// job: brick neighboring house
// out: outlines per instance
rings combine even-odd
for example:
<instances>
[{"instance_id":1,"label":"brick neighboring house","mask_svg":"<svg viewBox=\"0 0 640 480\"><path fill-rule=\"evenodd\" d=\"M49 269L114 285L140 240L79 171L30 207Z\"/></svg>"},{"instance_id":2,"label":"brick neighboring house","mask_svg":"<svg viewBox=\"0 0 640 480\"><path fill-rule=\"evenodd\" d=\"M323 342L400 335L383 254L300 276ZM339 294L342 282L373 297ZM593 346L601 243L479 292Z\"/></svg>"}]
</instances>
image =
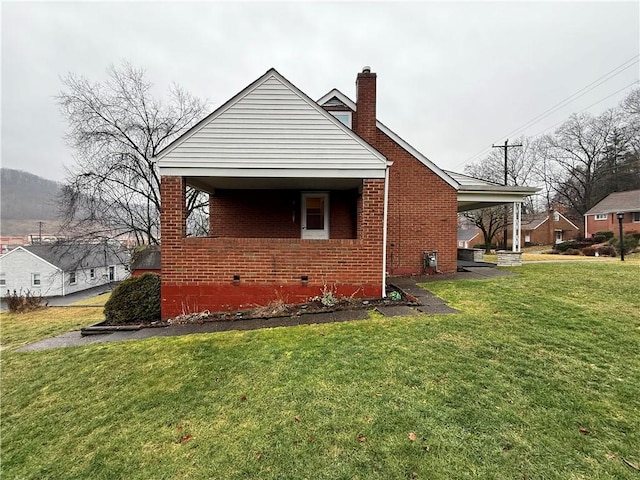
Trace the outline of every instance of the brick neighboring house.
<instances>
[{"instance_id":1,"label":"brick neighboring house","mask_svg":"<svg viewBox=\"0 0 640 480\"><path fill-rule=\"evenodd\" d=\"M579 236L579 227L574 224L561 213L555 209L548 212L544 212L529 214L523 214L521 226L522 232L522 237L525 244L549 245L575 239Z\"/></svg>"},{"instance_id":2,"label":"brick neighboring house","mask_svg":"<svg viewBox=\"0 0 640 480\"><path fill-rule=\"evenodd\" d=\"M619 222L616 215L619 212L623 213L622 225L624 233L635 232L640 232L640 190L633 190L629 191L612 193L605 198L585 213L584 217L585 227L585 237L590 237L599 231L613 231L617 236L619 229Z\"/></svg>"},{"instance_id":3,"label":"brick neighboring house","mask_svg":"<svg viewBox=\"0 0 640 480\"><path fill-rule=\"evenodd\" d=\"M272 68L158 154L161 182L162 210L161 214L162 318L187 312L238 308L275 301L304 301L329 289L340 295L359 297L384 297L386 276L456 271L457 210L476 208L484 202L518 202L536 189L493 186L462 175L444 172L376 118L376 74L366 67L356 79L356 103L335 89L315 102ZM186 237L185 187L189 186L209 193L209 235L205 237ZM424 266L425 251L438 251L437 267Z\"/></svg>"}]
</instances>

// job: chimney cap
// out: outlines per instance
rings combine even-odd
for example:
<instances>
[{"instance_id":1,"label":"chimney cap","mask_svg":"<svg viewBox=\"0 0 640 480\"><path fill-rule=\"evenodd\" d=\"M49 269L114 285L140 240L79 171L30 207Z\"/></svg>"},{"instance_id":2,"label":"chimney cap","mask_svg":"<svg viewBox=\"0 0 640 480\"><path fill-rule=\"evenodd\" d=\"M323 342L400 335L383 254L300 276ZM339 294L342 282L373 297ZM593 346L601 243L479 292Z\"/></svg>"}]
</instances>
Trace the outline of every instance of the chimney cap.
<instances>
[{"instance_id":1,"label":"chimney cap","mask_svg":"<svg viewBox=\"0 0 640 480\"><path fill-rule=\"evenodd\" d=\"M364 66L362 70L362 73L370 73L371 71L371 67L369 66Z\"/></svg>"}]
</instances>

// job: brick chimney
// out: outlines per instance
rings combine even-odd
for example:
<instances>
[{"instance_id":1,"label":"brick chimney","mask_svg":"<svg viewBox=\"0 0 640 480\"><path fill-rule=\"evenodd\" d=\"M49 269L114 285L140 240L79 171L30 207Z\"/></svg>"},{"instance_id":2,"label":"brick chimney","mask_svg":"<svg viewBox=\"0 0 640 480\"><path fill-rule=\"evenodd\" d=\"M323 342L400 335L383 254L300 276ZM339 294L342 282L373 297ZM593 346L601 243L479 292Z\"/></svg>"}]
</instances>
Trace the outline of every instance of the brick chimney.
<instances>
[{"instance_id":1,"label":"brick chimney","mask_svg":"<svg viewBox=\"0 0 640 480\"><path fill-rule=\"evenodd\" d=\"M371 72L370 67L365 66L360 74L358 73L356 81L356 104L357 108L355 113L354 130L357 134L374 147L376 146L376 74Z\"/></svg>"}]
</instances>

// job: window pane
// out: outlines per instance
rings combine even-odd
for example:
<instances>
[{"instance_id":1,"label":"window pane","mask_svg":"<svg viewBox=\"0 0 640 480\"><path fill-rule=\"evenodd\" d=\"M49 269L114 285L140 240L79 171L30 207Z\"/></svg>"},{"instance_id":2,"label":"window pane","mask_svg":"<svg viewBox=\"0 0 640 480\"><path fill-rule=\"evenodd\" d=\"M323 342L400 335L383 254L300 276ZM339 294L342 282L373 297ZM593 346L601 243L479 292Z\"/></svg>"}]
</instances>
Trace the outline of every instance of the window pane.
<instances>
[{"instance_id":1,"label":"window pane","mask_svg":"<svg viewBox=\"0 0 640 480\"><path fill-rule=\"evenodd\" d=\"M312 197L306 199L306 228L312 230L324 230L324 198L320 197Z\"/></svg>"}]
</instances>

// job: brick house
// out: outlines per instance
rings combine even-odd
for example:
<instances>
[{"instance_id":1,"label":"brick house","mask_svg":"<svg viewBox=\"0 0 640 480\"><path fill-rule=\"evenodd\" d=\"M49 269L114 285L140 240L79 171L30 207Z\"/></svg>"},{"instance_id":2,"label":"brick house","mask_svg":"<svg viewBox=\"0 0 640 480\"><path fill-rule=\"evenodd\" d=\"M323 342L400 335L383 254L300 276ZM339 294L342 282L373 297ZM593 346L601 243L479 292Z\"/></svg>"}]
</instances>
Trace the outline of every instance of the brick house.
<instances>
[{"instance_id":1,"label":"brick house","mask_svg":"<svg viewBox=\"0 0 640 480\"><path fill-rule=\"evenodd\" d=\"M585 237L590 237L598 231L611 231L617 234L619 230L619 224L616 213L623 213L622 225L624 233L636 232L640 232L640 190L632 190L630 191L612 193L586 212L584 216L585 228Z\"/></svg>"},{"instance_id":2,"label":"brick house","mask_svg":"<svg viewBox=\"0 0 640 480\"><path fill-rule=\"evenodd\" d=\"M522 215L521 226L523 240L525 244L544 245L549 245L575 239L579 236L579 227L574 224L560 212L556 210L552 210L545 212L526 214ZM512 231L510 226L509 231Z\"/></svg>"},{"instance_id":3,"label":"brick house","mask_svg":"<svg viewBox=\"0 0 640 480\"><path fill-rule=\"evenodd\" d=\"M356 78L356 103L335 89L315 102L276 71L271 69L160 152L157 157L161 176L162 314L165 318L185 312L238 308L275 301L304 301L328 288L340 295L359 297L384 297L386 276L456 271L457 212L491 202L518 202L536 189L521 187L489 187L488 183L443 171L376 119L376 76L367 66ZM209 233L207 237L186 237L185 188L189 186L209 194ZM424 265L426 252L437 251L437 265Z\"/></svg>"}]
</instances>

